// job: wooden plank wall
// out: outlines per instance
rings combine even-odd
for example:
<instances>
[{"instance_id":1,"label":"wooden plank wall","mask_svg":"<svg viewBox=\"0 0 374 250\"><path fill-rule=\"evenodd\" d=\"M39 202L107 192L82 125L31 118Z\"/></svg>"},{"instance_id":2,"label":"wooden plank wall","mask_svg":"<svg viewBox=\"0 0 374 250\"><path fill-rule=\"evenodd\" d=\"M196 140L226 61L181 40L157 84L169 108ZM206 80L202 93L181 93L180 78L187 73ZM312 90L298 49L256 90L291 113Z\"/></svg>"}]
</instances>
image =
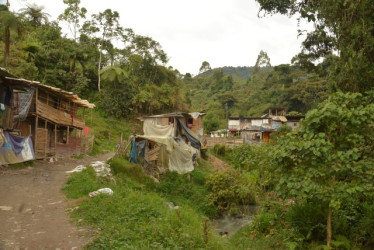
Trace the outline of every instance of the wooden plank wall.
<instances>
[{"instance_id":1,"label":"wooden plank wall","mask_svg":"<svg viewBox=\"0 0 374 250\"><path fill-rule=\"evenodd\" d=\"M37 128L36 131L36 138L37 138L34 148L35 146L35 156L38 160L39 159L45 158L46 153L46 149L48 134L47 136L48 130L49 129L41 128Z\"/></svg>"},{"instance_id":2,"label":"wooden plank wall","mask_svg":"<svg viewBox=\"0 0 374 250\"><path fill-rule=\"evenodd\" d=\"M39 100L37 100L36 106L37 114L41 117L45 118L57 124L61 125L72 126L82 128L86 127L85 126L85 121L76 117L73 117L69 114L63 111L59 110L56 109L44 103Z\"/></svg>"}]
</instances>

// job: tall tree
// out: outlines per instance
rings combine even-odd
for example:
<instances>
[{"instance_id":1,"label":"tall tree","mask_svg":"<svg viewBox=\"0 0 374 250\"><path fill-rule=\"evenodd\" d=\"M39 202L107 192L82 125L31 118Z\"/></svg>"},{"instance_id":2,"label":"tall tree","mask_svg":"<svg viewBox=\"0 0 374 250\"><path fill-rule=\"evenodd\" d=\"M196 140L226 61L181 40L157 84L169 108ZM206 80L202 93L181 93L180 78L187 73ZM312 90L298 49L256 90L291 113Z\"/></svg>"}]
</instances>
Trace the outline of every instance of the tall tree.
<instances>
[{"instance_id":1,"label":"tall tree","mask_svg":"<svg viewBox=\"0 0 374 250\"><path fill-rule=\"evenodd\" d=\"M83 32L92 37L97 41L99 51L98 72L98 89L100 93L102 87L100 86L101 78L100 73L102 66L102 60L103 52L105 48L110 48L112 38L113 39L117 39L121 37L123 33L123 29L119 23L119 13L110 9L106 9L105 11L98 14L92 14L92 20L85 22L82 28Z\"/></svg>"},{"instance_id":2,"label":"tall tree","mask_svg":"<svg viewBox=\"0 0 374 250\"><path fill-rule=\"evenodd\" d=\"M314 23L315 30L308 33L306 39L303 43L303 49L301 53L301 58L314 62L318 59L323 58L337 50L339 56L335 63L335 70L330 78L334 83L335 87L344 91L355 91L364 92L374 86L374 21L373 0L338 0L334 1L312 0L308 1L302 0L256 0L261 6L260 10L267 14L279 13L289 15L300 14L302 18L310 22Z\"/></svg>"},{"instance_id":3,"label":"tall tree","mask_svg":"<svg viewBox=\"0 0 374 250\"><path fill-rule=\"evenodd\" d=\"M352 196L365 198L372 194L374 186L374 131L372 127L374 123L374 92L372 91L364 95L357 93L344 93L339 92L331 96L317 109L308 112L302 126L297 135L289 134L278 141L274 148L274 159L275 173L279 180L275 191L284 198L294 197L316 202L326 207L326 231L327 245L331 247L332 233L332 214L339 210L343 201Z\"/></svg>"},{"instance_id":4,"label":"tall tree","mask_svg":"<svg viewBox=\"0 0 374 250\"><path fill-rule=\"evenodd\" d=\"M16 31L20 36L21 33L22 25L21 21L18 16L13 13L9 11L8 7L4 5L0 5L0 28L2 31L1 33L5 34L2 38L4 41L4 56L3 63L4 67L7 67L8 61L10 55L11 31L12 30Z\"/></svg>"},{"instance_id":5,"label":"tall tree","mask_svg":"<svg viewBox=\"0 0 374 250\"><path fill-rule=\"evenodd\" d=\"M210 66L209 62L205 61L203 61L201 66L199 70L199 73L203 73L209 70L211 70L211 66Z\"/></svg>"},{"instance_id":6,"label":"tall tree","mask_svg":"<svg viewBox=\"0 0 374 250\"><path fill-rule=\"evenodd\" d=\"M63 0L63 3L67 5L67 7L64 11L64 13L59 15L58 19L61 20L65 21L69 23L69 29L73 36L75 41L77 42L77 34L80 27L80 20L85 18L87 16L85 16L87 12L86 8L78 6L80 5L80 0Z\"/></svg>"}]
</instances>

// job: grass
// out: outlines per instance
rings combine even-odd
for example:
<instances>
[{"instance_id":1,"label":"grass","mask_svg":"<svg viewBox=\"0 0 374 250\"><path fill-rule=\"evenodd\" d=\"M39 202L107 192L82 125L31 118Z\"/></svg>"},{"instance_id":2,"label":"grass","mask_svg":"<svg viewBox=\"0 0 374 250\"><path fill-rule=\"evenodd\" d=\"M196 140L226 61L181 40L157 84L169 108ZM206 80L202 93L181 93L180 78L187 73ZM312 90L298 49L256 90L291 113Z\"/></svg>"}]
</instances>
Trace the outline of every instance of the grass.
<instances>
[{"instance_id":1,"label":"grass","mask_svg":"<svg viewBox=\"0 0 374 250\"><path fill-rule=\"evenodd\" d=\"M32 166L34 165L34 161L28 161L24 162L12 164L8 165L13 169L23 169L27 167Z\"/></svg>"},{"instance_id":2,"label":"grass","mask_svg":"<svg viewBox=\"0 0 374 250\"><path fill-rule=\"evenodd\" d=\"M132 130L129 124L128 120L122 119L117 119L110 117L106 117L101 110L97 109L93 109L92 114L92 123L91 120L91 115L86 115L86 124L90 129L90 133L93 133L95 135L95 139L92 151L91 151L90 155L96 155L104 153L106 151L114 151L116 145L120 140L122 134L123 141L127 141L128 138Z\"/></svg>"},{"instance_id":3,"label":"grass","mask_svg":"<svg viewBox=\"0 0 374 250\"><path fill-rule=\"evenodd\" d=\"M92 169L88 168L80 173L73 173L62 190L70 200L82 197L87 197L88 193L103 187L110 187L114 192L114 196L99 195L80 204L79 208L73 211L71 215L77 221L96 229L97 237L86 248L91 249L161 249L165 248L174 249L178 248L189 249L228 249L228 241L217 236L207 223L208 217L216 214L215 208L210 204L206 197L207 191L204 186L204 181L208 167L205 162L201 164L201 169L195 170L188 175L179 175L169 172L162 176L161 184L156 183L142 171L141 166L129 163L126 159L115 158L111 159L111 168L115 178L115 182L96 177ZM178 210L170 209L167 202L172 202L180 207Z\"/></svg>"}]
</instances>

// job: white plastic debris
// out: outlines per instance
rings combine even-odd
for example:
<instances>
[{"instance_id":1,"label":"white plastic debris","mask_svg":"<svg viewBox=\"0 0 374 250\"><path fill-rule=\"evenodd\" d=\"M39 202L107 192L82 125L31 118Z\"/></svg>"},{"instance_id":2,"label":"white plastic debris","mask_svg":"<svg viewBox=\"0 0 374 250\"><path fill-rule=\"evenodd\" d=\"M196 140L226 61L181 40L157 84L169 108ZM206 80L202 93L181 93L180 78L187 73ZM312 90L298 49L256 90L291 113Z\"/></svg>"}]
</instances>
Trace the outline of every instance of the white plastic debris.
<instances>
[{"instance_id":1,"label":"white plastic debris","mask_svg":"<svg viewBox=\"0 0 374 250\"><path fill-rule=\"evenodd\" d=\"M89 166L91 166L95 171L97 176L105 177L107 176L111 176L110 169L110 165L102 161L94 161L96 162L92 162Z\"/></svg>"},{"instance_id":2,"label":"white plastic debris","mask_svg":"<svg viewBox=\"0 0 374 250\"><path fill-rule=\"evenodd\" d=\"M77 167L70 171L66 171L66 173L68 173L81 172L85 169L87 168L83 165L78 165Z\"/></svg>"},{"instance_id":3,"label":"white plastic debris","mask_svg":"<svg viewBox=\"0 0 374 250\"><path fill-rule=\"evenodd\" d=\"M99 194L104 194L113 195L114 191L109 188L102 188L98 190L93 192L89 193L89 197L91 198Z\"/></svg>"},{"instance_id":4,"label":"white plastic debris","mask_svg":"<svg viewBox=\"0 0 374 250\"><path fill-rule=\"evenodd\" d=\"M96 173L96 175L102 177L111 176L111 172L110 165L102 161L96 161L89 164L89 166L93 168ZM70 171L66 171L66 173L82 172L85 168L86 170L86 166L82 165L78 165L77 167Z\"/></svg>"},{"instance_id":5,"label":"white plastic debris","mask_svg":"<svg viewBox=\"0 0 374 250\"><path fill-rule=\"evenodd\" d=\"M166 203L169 207L170 209L175 210L179 209L179 206L176 206L172 203L174 202L166 202Z\"/></svg>"}]
</instances>

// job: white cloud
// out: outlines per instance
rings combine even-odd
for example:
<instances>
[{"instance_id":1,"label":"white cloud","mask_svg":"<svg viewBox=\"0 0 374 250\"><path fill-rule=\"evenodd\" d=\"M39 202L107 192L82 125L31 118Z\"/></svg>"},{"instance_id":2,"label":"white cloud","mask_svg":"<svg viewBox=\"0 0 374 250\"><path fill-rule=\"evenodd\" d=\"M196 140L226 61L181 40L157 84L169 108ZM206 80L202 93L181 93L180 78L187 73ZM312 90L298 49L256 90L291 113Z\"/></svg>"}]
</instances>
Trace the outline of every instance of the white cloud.
<instances>
[{"instance_id":1,"label":"white cloud","mask_svg":"<svg viewBox=\"0 0 374 250\"><path fill-rule=\"evenodd\" d=\"M126 0L122 1L108 0L103 1L93 0L81 0L81 6L86 7L90 15L110 8L120 13L121 24L126 28L132 28L138 34L149 36L160 43L170 59L169 64L183 73L189 72L196 74L203 61L208 61L212 67L231 66L253 66L260 50L266 51L270 57L272 65L277 65L283 63L290 63L291 58L300 51L301 38L297 39L297 18L289 18L285 16L277 15L261 18L257 16L259 5L253 0L178 0L161 0L157 1L149 0ZM43 0L33 1L28 2L44 6L46 11L55 19L66 8L61 0ZM17 10L25 6L26 0L10 0L12 9Z\"/></svg>"}]
</instances>

